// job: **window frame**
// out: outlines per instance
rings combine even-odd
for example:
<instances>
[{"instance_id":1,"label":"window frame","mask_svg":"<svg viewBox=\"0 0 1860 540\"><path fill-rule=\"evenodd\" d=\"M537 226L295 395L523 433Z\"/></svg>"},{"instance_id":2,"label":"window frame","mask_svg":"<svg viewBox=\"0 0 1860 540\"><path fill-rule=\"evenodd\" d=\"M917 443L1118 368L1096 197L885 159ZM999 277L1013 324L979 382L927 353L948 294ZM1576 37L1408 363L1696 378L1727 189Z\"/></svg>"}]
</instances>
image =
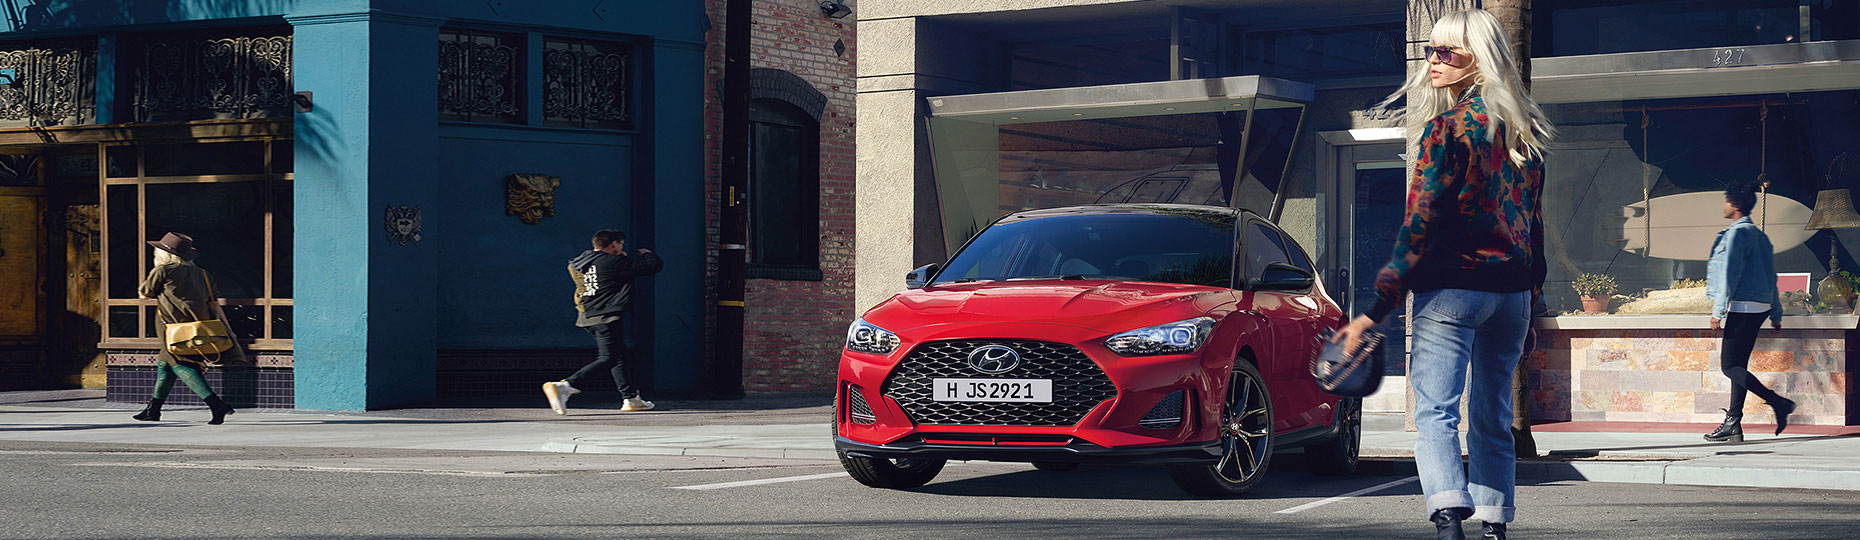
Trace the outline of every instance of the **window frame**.
<instances>
[{"instance_id":1,"label":"window frame","mask_svg":"<svg viewBox=\"0 0 1860 540\"><path fill-rule=\"evenodd\" d=\"M820 194L820 123L798 105L781 99L760 98L751 100L748 189L749 197L744 224L746 228L746 278L796 281L822 281L820 238L821 229ZM759 242L776 240L760 238L756 225L757 209L762 202L763 187L756 175L757 151L754 134L759 123L794 128L801 135L799 143L802 153L799 161L801 168L796 188L804 201L798 219L806 223L802 228L811 245L805 261L798 265L769 263L758 260L757 246Z\"/></svg>"},{"instance_id":2,"label":"window frame","mask_svg":"<svg viewBox=\"0 0 1860 540\"><path fill-rule=\"evenodd\" d=\"M126 278L111 275L113 229L126 226L135 228L136 275L127 278L137 282L150 271L150 248L142 239L150 238L147 223L147 185L174 184L259 182L259 196L264 202L264 245L261 259L262 295L258 297L220 297L217 303L222 306L258 306L264 322L254 338L240 340L251 350L292 350L293 338L277 336L278 308L289 310L294 306L293 298L277 297L278 233L290 234L292 219L279 219L277 205L278 187L291 185L294 179L291 164L281 164L274 158L279 144L293 144L292 135L287 131L267 135L109 141L97 143L101 251L99 263L102 283L101 298L103 313L101 346L105 348L140 349L160 348L163 344L152 328L155 322L151 315L157 300L143 297L121 298L111 295L114 280ZM264 173L254 174L147 176L145 147L168 144L217 143L224 142L263 142ZM135 186L137 220L132 225L111 221L110 188L116 186ZM134 147L136 161L134 176L110 176L109 153L111 148ZM120 336L112 333L111 307L134 306L137 310L135 336Z\"/></svg>"}]
</instances>

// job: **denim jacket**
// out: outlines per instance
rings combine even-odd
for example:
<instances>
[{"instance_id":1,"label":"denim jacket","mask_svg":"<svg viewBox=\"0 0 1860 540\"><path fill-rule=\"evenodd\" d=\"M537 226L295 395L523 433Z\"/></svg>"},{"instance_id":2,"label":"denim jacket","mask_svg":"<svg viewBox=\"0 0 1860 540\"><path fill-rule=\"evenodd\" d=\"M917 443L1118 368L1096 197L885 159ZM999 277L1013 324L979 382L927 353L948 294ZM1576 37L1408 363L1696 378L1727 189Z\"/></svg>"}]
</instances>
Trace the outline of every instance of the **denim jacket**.
<instances>
[{"instance_id":1,"label":"denim jacket","mask_svg":"<svg viewBox=\"0 0 1860 540\"><path fill-rule=\"evenodd\" d=\"M1773 247L1766 235L1746 216L1735 221L1719 234L1713 245L1708 263L1707 294L1712 303L1712 317L1723 319L1727 316L1729 301L1767 303L1771 305L1769 316L1771 320L1779 321L1783 312L1777 287L1777 279L1773 265Z\"/></svg>"}]
</instances>

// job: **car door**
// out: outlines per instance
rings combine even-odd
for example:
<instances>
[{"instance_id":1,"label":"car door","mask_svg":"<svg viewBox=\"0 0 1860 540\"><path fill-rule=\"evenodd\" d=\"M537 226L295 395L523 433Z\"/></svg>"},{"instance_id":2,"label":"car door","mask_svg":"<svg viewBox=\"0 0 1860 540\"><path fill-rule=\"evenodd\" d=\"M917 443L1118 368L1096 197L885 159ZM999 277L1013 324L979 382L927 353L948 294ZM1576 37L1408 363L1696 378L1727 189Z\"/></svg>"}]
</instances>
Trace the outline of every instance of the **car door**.
<instances>
[{"instance_id":1,"label":"car door","mask_svg":"<svg viewBox=\"0 0 1860 540\"><path fill-rule=\"evenodd\" d=\"M1301 385L1310 386L1308 372L1311 331L1307 325L1311 310L1304 292L1261 290L1255 286L1268 265L1275 263L1293 264L1277 230L1258 220L1251 220L1244 226L1245 281L1252 310L1263 317L1272 343L1270 353L1259 359L1261 374L1265 377L1275 414L1275 432L1308 425L1309 396L1295 389Z\"/></svg>"}]
</instances>

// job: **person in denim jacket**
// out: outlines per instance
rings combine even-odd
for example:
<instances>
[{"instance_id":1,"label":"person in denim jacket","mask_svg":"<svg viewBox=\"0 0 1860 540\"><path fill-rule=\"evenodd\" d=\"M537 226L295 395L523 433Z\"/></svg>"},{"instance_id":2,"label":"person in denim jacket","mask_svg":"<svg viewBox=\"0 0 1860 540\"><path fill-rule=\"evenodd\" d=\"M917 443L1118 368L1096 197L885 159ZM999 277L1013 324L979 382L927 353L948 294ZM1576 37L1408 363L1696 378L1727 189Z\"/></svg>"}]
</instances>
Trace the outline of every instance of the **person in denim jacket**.
<instances>
[{"instance_id":1,"label":"person in denim jacket","mask_svg":"<svg viewBox=\"0 0 1860 540\"><path fill-rule=\"evenodd\" d=\"M1776 420L1776 434L1780 434L1787 425L1789 415L1795 408L1795 403L1764 386L1746 367L1764 319L1768 319L1772 328L1780 329L1782 310L1773 263L1773 246L1764 232L1753 224L1749 214L1756 202L1756 191L1749 186L1733 186L1726 191L1723 216L1734 221L1715 240L1708 263L1707 294L1712 303L1711 330L1723 329L1721 352L1721 370L1731 381L1730 400L1725 419L1717 429L1704 436L1707 441L1743 441L1741 419L1747 392L1757 394L1773 408Z\"/></svg>"}]
</instances>

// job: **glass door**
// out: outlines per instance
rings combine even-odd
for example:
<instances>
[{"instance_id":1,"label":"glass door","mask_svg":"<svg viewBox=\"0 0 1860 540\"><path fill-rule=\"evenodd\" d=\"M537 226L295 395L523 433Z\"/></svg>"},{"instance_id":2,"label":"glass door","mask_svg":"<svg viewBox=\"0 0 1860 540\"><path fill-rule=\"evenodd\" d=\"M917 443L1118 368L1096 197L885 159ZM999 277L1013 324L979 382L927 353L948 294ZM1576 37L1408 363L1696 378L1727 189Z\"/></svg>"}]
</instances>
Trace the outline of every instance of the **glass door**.
<instances>
[{"instance_id":1,"label":"glass door","mask_svg":"<svg viewBox=\"0 0 1860 540\"><path fill-rule=\"evenodd\" d=\"M1405 215L1406 185L1409 169L1400 156L1404 145L1398 142L1369 144L1338 147L1335 182L1338 197L1336 257L1332 259L1333 273L1331 285L1345 311L1353 316L1366 310L1375 299L1375 277L1391 258L1396 234ZM1406 335L1405 309L1398 308L1391 317L1376 328L1390 337L1381 350L1389 375L1402 376L1406 374Z\"/></svg>"}]
</instances>

